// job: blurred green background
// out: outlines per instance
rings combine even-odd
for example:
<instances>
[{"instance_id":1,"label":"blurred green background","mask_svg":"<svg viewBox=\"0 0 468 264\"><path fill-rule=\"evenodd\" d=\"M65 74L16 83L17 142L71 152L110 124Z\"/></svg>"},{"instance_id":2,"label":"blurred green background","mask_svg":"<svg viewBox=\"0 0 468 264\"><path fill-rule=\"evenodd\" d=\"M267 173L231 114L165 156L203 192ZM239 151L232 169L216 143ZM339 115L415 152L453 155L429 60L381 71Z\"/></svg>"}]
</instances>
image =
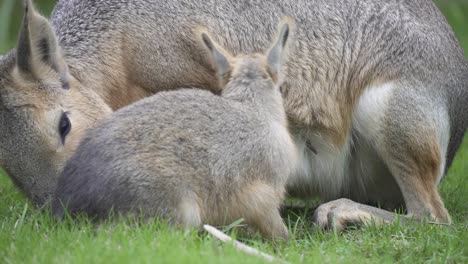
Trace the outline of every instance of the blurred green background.
<instances>
[{"instance_id":1,"label":"blurred green background","mask_svg":"<svg viewBox=\"0 0 468 264\"><path fill-rule=\"evenodd\" d=\"M4 53L15 45L17 33L21 22L22 14L22 0L0 0L0 54ZM447 18L454 30L458 38L462 44L465 50L465 54L468 54L468 0L435 0L435 1ZM56 1L54 0L35 0L36 7L44 14L49 14L53 7Z\"/></svg>"}]
</instances>

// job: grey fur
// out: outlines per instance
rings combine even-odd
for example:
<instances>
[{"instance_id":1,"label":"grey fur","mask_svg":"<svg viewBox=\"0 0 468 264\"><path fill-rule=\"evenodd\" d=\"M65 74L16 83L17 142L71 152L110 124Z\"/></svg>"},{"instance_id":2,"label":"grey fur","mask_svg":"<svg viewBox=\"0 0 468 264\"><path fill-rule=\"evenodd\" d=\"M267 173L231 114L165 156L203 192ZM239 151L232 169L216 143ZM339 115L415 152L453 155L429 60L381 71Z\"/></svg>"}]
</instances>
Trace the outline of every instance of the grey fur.
<instances>
[{"instance_id":1,"label":"grey fur","mask_svg":"<svg viewBox=\"0 0 468 264\"><path fill-rule=\"evenodd\" d=\"M288 190L292 196L320 196L324 202L346 197L362 203L385 204L387 209L406 204L409 214L420 216L427 214L441 221L450 221L437 191L437 184L451 162L466 131L468 120L468 66L462 50L446 20L430 0L401 1L397 0L272 0L225 0L165 1L73 0L59 2L52 16L52 24L72 75L88 93L94 93L114 109L159 91L193 86L219 92L219 84L209 61L202 55L197 41L190 37L193 27L206 24L221 45L235 54L252 52L264 49L274 31L276 22L283 14L295 17L297 24L295 39L291 44L290 57L283 87L285 105L294 135L303 153L303 169L292 175ZM1 109L1 136L14 144L0 141L0 158L12 177L30 194L37 192L37 187L28 183L33 179L43 184L49 192L56 185L54 171L60 171L68 154L59 160L54 156L42 155L46 162L36 159L38 151L48 153L52 150L40 142L46 142L28 120L36 120L25 110L13 129L8 120L16 114ZM367 94L384 106L381 115L366 110L366 104L361 104ZM19 98L30 104L20 93L2 88L2 104L9 104L10 98ZM418 160L426 151L429 144L439 160ZM7 61L1 67L0 79L9 78L11 71ZM44 96L51 105L61 104L63 99ZM64 108L77 115L76 104L64 104ZM49 176L43 176L49 163L57 164ZM383 84L390 87L383 98L379 95ZM83 124L72 119L75 126L89 127L91 123ZM306 148L306 142L316 150L316 154ZM44 200L45 190L37 194ZM55 127L54 122L43 127ZM422 171L432 166L432 172ZM30 141L28 137L42 139Z\"/></svg>"},{"instance_id":2,"label":"grey fur","mask_svg":"<svg viewBox=\"0 0 468 264\"><path fill-rule=\"evenodd\" d=\"M206 33L202 33L203 42L207 45L216 69L225 71L225 64L217 65L216 61L234 61L230 68L229 77L220 97L204 90L188 89L161 93L119 110L86 135L76 153L67 164L59 180L54 205L55 214L63 215L62 203L72 215L82 211L93 216L106 217L112 207L116 212L125 213L132 212L167 217L174 223L189 227L199 227L203 224L227 225L241 218L270 238L287 238L287 230L278 211L284 192L287 177L293 170L296 159L296 149L287 127L287 121L278 82L274 82L268 74L266 56L258 54L237 56L233 58L216 48ZM285 41L275 47L276 59L268 61L274 65L281 65ZM284 32L290 31L282 29L279 38L284 39Z\"/></svg>"}]
</instances>

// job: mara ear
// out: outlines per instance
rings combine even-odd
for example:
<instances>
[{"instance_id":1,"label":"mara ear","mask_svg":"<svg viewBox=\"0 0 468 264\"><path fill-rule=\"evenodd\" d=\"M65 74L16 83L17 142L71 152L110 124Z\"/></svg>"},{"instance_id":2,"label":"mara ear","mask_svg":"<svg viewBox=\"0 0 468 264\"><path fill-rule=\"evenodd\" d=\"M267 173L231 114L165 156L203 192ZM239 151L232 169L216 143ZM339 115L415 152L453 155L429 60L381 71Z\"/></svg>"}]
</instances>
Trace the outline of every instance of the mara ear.
<instances>
[{"instance_id":1,"label":"mara ear","mask_svg":"<svg viewBox=\"0 0 468 264\"><path fill-rule=\"evenodd\" d=\"M209 53L211 62L216 73L221 83L225 83L229 77L229 72L230 74L231 68L230 62L232 56L222 48L218 44L214 42L209 34L205 32L200 32L200 38L202 43Z\"/></svg>"},{"instance_id":2,"label":"mara ear","mask_svg":"<svg viewBox=\"0 0 468 264\"><path fill-rule=\"evenodd\" d=\"M50 68L59 74L63 89L69 89L68 76L68 68L63 57L56 37L48 20L36 11L31 0L24 0L24 15L21 28L19 35L16 52L17 66L20 73L33 78L40 79L44 71L44 67Z\"/></svg>"},{"instance_id":3,"label":"mara ear","mask_svg":"<svg viewBox=\"0 0 468 264\"><path fill-rule=\"evenodd\" d=\"M278 29L279 28L276 39L273 43L267 54L267 62L269 71L274 81L278 81L278 76L280 72L285 57L287 45L289 41L291 30L294 22L292 18L286 17L279 23Z\"/></svg>"}]
</instances>

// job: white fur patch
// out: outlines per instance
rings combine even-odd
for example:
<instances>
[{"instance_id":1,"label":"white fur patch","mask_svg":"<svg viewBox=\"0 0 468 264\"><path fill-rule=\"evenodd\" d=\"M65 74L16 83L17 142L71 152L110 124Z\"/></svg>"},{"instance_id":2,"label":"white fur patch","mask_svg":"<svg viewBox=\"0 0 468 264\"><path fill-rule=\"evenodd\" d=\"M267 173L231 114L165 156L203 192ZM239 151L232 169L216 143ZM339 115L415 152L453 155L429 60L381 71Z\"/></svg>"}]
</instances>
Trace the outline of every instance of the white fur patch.
<instances>
[{"instance_id":1,"label":"white fur patch","mask_svg":"<svg viewBox=\"0 0 468 264\"><path fill-rule=\"evenodd\" d=\"M388 101L391 96L392 91L395 87L393 83L385 83L381 85L368 87L362 94L353 114L353 129L357 130L362 135L366 137L370 142L374 143L379 140L379 130L382 126L382 121L388 106Z\"/></svg>"},{"instance_id":2,"label":"white fur patch","mask_svg":"<svg viewBox=\"0 0 468 264\"><path fill-rule=\"evenodd\" d=\"M434 116L435 126L436 126L437 134L439 141L440 150L441 158L441 162L439 172L436 183L438 185L443 177L445 170L446 162L447 156L446 158L450 137L450 127L449 118L448 114L447 109L440 104L441 107L436 107L432 112Z\"/></svg>"},{"instance_id":3,"label":"white fur patch","mask_svg":"<svg viewBox=\"0 0 468 264\"><path fill-rule=\"evenodd\" d=\"M187 197L183 198L178 208L178 219L180 224L182 224L185 228L200 227L202 223L199 206L197 202L191 197L195 196L193 194L191 195L187 195Z\"/></svg>"}]
</instances>

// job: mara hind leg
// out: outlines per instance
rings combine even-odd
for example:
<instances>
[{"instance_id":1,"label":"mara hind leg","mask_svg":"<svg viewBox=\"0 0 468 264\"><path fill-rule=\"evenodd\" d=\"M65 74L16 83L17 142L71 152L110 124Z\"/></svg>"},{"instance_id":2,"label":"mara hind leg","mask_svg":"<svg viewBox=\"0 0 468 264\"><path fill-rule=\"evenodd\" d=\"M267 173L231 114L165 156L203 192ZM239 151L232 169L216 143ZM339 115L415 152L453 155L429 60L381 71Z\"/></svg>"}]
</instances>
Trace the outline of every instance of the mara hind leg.
<instances>
[{"instance_id":1,"label":"mara hind leg","mask_svg":"<svg viewBox=\"0 0 468 264\"><path fill-rule=\"evenodd\" d=\"M420 219L427 217L438 223L451 223L450 217L439 194L437 187L445 171L446 156L449 139L449 119L447 111L440 102L434 102L425 98L417 100L411 99L403 92L397 94L394 107L390 108L389 115L384 126L386 127L379 150L388 168L398 184L403 195L408 215Z\"/></svg>"},{"instance_id":2,"label":"mara hind leg","mask_svg":"<svg viewBox=\"0 0 468 264\"><path fill-rule=\"evenodd\" d=\"M451 223L450 217L438 192L437 187L445 168L445 154L447 150L449 131L448 115L443 103L437 101L438 96L425 94L420 90L405 86L393 84L388 84L375 89L382 89L363 95L364 101L359 102L356 119L360 123L358 129L374 147L380 157L388 168L391 175L395 180L402 194L407 212L407 216L420 220L428 217L432 220L441 223ZM341 229L350 223L360 224L372 222L379 223L393 222L396 218L396 214L377 208L357 203L347 199L341 199L321 205L314 214L315 221L320 227L337 228ZM366 97L371 100L366 103Z\"/></svg>"},{"instance_id":3,"label":"mara hind leg","mask_svg":"<svg viewBox=\"0 0 468 264\"><path fill-rule=\"evenodd\" d=\"M274 240L281 239L288 240L288 231L280 214L279 210L284 192L283 188L278 189L261 182L256 182L249 185L242 193L239 197L237 206L239 206L238 210L241 215L249 226L257 230L263 237Z\"/></svg>"}]
</instances>

